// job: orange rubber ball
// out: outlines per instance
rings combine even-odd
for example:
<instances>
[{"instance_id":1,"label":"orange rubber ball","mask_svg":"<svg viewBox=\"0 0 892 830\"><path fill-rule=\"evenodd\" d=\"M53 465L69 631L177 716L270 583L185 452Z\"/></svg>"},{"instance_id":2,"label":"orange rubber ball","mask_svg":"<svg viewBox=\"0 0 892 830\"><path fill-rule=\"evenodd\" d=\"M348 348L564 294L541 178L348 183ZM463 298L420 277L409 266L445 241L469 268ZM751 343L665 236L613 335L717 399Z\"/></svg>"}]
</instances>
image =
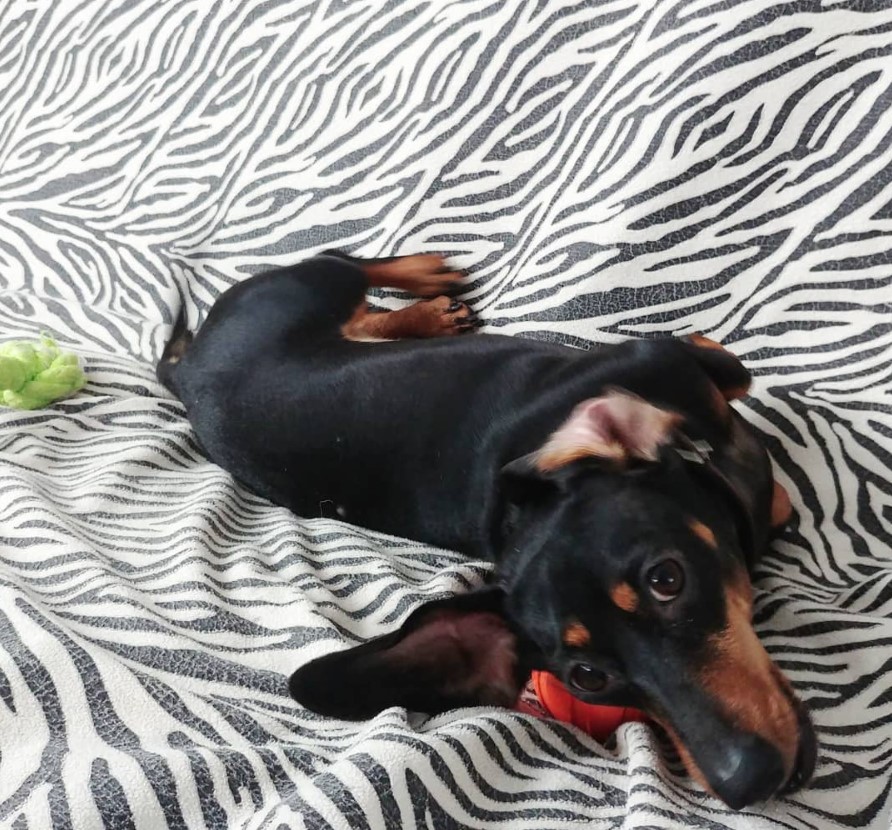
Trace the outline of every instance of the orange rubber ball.
<instances>
[{"instance_id":1,"label":"orange rubber ball","mask_svg":"<svg viewBox=\"0 0 892 830\"><path fill-rule=\"evenodd\" d=\"M623 723L635 721L641 722L648 720L644 712L631 707L612 706L588 704L574 697L564 685L551 673L537 671L532 673L533 688L543 708L555 719L569 723L581 729L602 743Z\"/></svg>"}]
</instances>

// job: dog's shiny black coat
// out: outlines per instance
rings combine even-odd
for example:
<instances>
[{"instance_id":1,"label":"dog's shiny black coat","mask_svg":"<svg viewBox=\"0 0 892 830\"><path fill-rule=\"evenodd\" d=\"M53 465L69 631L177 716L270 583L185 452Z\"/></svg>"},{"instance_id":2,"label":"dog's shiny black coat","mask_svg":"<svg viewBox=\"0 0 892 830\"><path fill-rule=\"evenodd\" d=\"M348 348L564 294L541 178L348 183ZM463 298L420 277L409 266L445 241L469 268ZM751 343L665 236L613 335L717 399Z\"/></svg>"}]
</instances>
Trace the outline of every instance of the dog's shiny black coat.
<instances>
[{"instance_id":1,"label":"dog's shiny black coat","mask_svg":"<svg viewBox=\"0 0 892 830\"><path fill-rule=\"evenodd\" d=\"M729 627L728 595L767 542L773 478L766 453L742 420L715 407L715 391L748 385L749 374L731 354L672 339L633 341L589 351L498 335L372 343L346 341L340 330L363 300L369 284L359 262L324 256L237 284L218 300L191 346L184 334L171 341L158 375L182 402L207 455L255 491L305 517L330 516L495 562L495 584L474 594L432 602L413 613L398 632L305 665L290 678L292 696L317 712L360 719L395 704L430 712L476 703L511 705L532 668L552 670L584 701L639 705L668 727L711 788L735 808L765 797L808 776L814 763L814 737L806 713L788 690L783 692L799 724L795 770L771 741L739 725L734 702L716 698L702 683L704 667L719 659L711 642ZM535 455L579 402L605 395L614 387L681 416L679 440L662 447L657 461L618 466L585 457L544 473L535 466ZM685 572L684 592L670 604L653 601L647 591L647 573L669 551ZM692 440L713 449L706 467L677 451ZM617 585L630 585L637 598L634 612L617 606L610 593ZM582 665L595 671L604 686L593 692L574 684ZM581 624L592 639L582 646L566 644L567 621ZM712 529L713 546L689 531L693 520Z\"/></svg>"}]
</instances>

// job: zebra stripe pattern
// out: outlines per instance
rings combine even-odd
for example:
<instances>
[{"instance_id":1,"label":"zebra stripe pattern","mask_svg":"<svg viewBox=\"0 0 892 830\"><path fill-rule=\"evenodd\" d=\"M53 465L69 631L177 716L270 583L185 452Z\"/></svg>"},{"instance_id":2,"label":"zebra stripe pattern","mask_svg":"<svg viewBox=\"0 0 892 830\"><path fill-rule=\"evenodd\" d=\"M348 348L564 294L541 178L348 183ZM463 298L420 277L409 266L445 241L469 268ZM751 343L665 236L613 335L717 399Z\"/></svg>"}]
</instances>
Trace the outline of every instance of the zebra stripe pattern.
<instances>
[{"instance_id":1,"label":"zebra stripe pattern","mask_svg":"<svg viewBox=\"0 0 892 830\"><path fill-rule=\"evenodd\" d=\"M455 0L448 2L337 0L19 1L0 4L0 332L5 340L48 331L83 356L91 383L79 395L42 412L0 411L0 823L13 828L499 828L551 830L556 827L889 828L892 817L892 256L892 7L878 0ZM394 629L421 601L480 585L484 564L326 519L295 517L247 492L202 456L179 406L154 380L153 366L182 304L193 327L228 284L331 246L371 255L446 250L471 272L466 294L492 330L586 346L635 336L700 331L729 345L755 371L758 383L739 409L767 438L797 517L757 573L757 625L768 648L812 707L823 744L817 775L806 791L736 815L694 785L647 725L626 724L606 749L568 726L498 709L461 710L432 719L394 709L361 724L326 720L294 705L284 681L298 664ZM384 291L377 302L394 308L404 300Z\"/></svg>"}]
</instances>

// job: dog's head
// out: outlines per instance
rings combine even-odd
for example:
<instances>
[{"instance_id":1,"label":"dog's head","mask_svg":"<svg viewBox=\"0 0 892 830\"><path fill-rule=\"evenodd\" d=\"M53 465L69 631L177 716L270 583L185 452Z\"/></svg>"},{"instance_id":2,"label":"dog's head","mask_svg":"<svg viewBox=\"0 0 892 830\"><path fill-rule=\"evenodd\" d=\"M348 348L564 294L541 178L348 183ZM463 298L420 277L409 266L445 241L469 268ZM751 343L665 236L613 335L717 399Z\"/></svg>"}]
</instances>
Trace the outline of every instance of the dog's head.
<instances>
[{"instance_id":1,"label":"dog's head","mask_svg":"<svg viewBox=\"0 0 892 830\"><path fill-rule=\"evenodd\" d=\"M817 745L809 716L755 634L752 624L752 599L746 561L767 537L769 526L786 520L787 504L773 491L768 456L725 401L744 392L749 378L735 357L699 342L688 347L696 369L688 380L690 395L700 395L713 414L695 429L714 443L709 454L702 440L691 439L690 416L617 390L581 403L544 446L506 466L501 481L504 509L500 524L503 554L497 566L497 584L474 593L429 603L412 614L399 631L347 651L326 656L298 670L290 679L291 695L314 711L349 718L363 718L394 704L429 713L474 704L513 705L532 668L545 669L560 677L573 694L585 702L636 706L648 712L669 733L691 773L734 809L798 787L812 775Z\"/></svg>"}]
</instances>

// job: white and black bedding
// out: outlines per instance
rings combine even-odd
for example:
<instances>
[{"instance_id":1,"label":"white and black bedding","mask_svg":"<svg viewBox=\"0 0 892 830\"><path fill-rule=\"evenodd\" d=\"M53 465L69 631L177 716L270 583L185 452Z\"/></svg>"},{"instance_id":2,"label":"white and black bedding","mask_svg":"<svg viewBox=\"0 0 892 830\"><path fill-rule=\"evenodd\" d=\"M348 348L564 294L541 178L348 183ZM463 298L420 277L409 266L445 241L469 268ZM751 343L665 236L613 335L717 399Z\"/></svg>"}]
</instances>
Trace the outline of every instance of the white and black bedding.
<instances>
[{"instance_id":1,"label":"white and black bedding","mask_svg":"<svg viewBox=\"0 0 892 830\"><path fill-rule=\"evenodd\" d=\"M0 329L3 340L49 332L83 358L90 382L79 395L45 410L0 412L0 823L11 828L542 828L889 828L892 807L892 8L881 0L406 0L115 0L5 0L0 5ZM812 787L757 809L733 814L687 778L645 724L625 724L607 749L566 725L498 709L461 710L431 719L394 708L363 724L332 721L302 710L287 696L287 674L314 657L392 630L423 600L469 589L484 579L485 565L328 519L293 516L244 490L200 453L179 404L155 381L153 366L182 304L195 327L217 295L233 282L334 246L369 256L446 250L472 272L466 295L492 330L583 347L633 336L701 331L738 353L758 378L739 409L764 435L795 506L796 519L756 572L757 624L768 649L811 705L823 746ZM384 292L378 302L392 308L405 300Z\"/></svg>"}]
</instances>

